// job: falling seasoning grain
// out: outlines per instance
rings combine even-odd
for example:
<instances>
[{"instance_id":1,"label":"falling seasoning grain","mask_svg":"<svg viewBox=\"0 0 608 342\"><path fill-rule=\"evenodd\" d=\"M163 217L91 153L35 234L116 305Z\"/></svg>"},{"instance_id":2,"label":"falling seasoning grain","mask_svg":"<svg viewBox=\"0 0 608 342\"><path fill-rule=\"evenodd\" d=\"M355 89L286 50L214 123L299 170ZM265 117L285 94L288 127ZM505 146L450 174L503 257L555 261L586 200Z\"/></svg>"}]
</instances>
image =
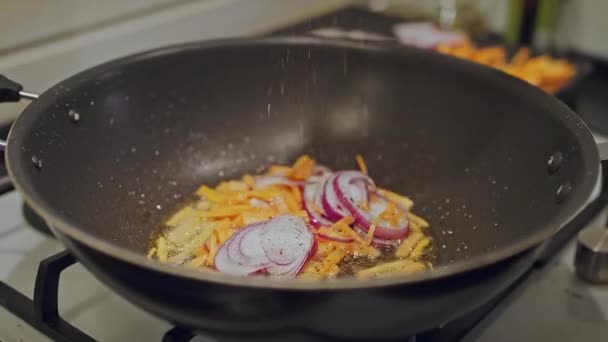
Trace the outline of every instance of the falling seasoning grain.
<instances>
[{"instance_id":1,"label":"falling seasoning grain","mask_svg":"<svg viewBox=\"0 0 608 342\"><path fill-rule=\"evenodd\" d=\"M38 156L34 155L31 158L32 163L38 170L42 169L43 163L42 165L42 161Z\"/></svg>"},{"instance_id":2,"label":"falling seasoning grain","mask_svg":"<svg viewBox=\"0 0 608 342\"><path fill-rule=\"evenodd\" d=\"M68 111L68 116L72 123L78 123L79 122L81 118L79 113L76 111L72 109Z\"/></svg>"}]
</instances>

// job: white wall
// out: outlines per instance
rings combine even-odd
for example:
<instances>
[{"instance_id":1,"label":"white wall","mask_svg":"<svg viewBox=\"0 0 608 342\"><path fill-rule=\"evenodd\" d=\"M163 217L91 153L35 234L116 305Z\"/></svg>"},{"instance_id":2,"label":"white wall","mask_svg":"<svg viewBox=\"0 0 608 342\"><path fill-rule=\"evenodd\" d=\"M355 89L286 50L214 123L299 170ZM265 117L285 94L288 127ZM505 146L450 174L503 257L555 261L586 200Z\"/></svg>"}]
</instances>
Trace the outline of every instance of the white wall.
<instances>
[{"instance_id":1,"label":"white wall","mask_svg":"<svg viewBox=\"0 0 608 342\"><path fill-rule=\"evenodd\" d=\"M45 14L39 13L37 24L41 28L46 23L55 23L53 32L70 29L68 34L49 36L45 39L32 40L35 34L26 32L21 41L4 41L4 33L0 34L0 39L6 47L16 43L22 48L0 50L0 72L22 83L26 89L39 93L57 82L81 70L111 59L152 48L185 42L216 38L252 35L268 31L334 10L346 4L346 0L195 0L191 1L171 0L135 0L129 17L122 16L123 11L114 9L98 10L106 14L96 16L96 21L106 22L91 28L83 19L73 22L60 11L51 10ZM25 107L26 101L15 104L0 104L0 123L11 120ZM140 11L148 1L154 1L158 4L171 2L171 6L166 6L159 10L144 13ZM29 3L84 3L90 0L24 0ZM111 2L120 7L120 0L94 0L95 4ZM73 30L79 25L87 25L89 29ZM62 17L68 23L61 28ZM1 7L8 0L0 0ZM113 17L121 20L107 20ZM136 8L135 3L139 3L140 7ZM24 45L28 40L33 43ZM3 12L4 17L11 17Z\"/></svg>"},{"instance_id":2,"label":"white wall","mask_svg":"<svg viewBox=\"0 0 608 342\"><path fill-rule=\"evenodd\" d=\"M65 34L76 34L83 29L87 29L122 18L132 16L147 11L158 10L170 5L190 0L1 0L0 5L0 51L26 45L55 36Z\"/></svg>"},{"instance_id":3,"label":"white wall","mask_svg":"<svg viewBox=\"0 0 608 342\"><path fill-rule=\"evenodd\" d=\"M560 46L574 49L589 54L608 59L608 0L561 0L561 11L556 39ZM467 0L474 1L485 18L490 29L495 32L504 32L506 25L510 0ZM427 11L432 10L439 0L356 0L355 2L360 4L371 3L387 6L415 7L419 9L423 8Z\"/></svg>"},{"instance_id":4,"label":"white wall","mask_svg":"<svg viewBox=\"0 0 608 342\"><path fill-rule=\"evenodd\" d=\"M576 50L588 54L603 58L608 60L608 0L561 0L562 6L560 13L558 28L556 35L556 42L559 46ZM508 0L479 0L483 7L490 8L490 4L494 2L494 10L485 10L484 12L491 28L497 32L501 32L505 29L508 6Z\"/></svg>"},{"instance_id":5,"label":"white wall","mask_svg":"<svg viewBox=\"0 0 608 342\"><path fill-rule=\"evenodd\" d=\"M564 2L564 6L560 20L560 27L557 35L560 45L567 46L587 53L608 60L608 0L569 0Z\"/></svg>"}]
</instances>

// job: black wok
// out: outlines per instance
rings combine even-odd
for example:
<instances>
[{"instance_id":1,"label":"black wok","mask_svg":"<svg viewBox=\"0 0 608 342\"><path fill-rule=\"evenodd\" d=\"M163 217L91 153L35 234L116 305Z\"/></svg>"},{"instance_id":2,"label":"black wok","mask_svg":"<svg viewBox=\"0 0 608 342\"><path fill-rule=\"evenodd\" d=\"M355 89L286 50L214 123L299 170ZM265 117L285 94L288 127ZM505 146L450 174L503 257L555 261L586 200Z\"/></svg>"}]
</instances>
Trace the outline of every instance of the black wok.
<instances>
[{"instance_id":1,"label":"black wok","mask_svg":"<svg viewBox=\"0 0 608 342\"><path fill-rule=\"evenodd\" d=\"M214 332L250 336L274 331L297 330L325 336L374 339L400 337L442 324L486 301L512 283L532 263L537 247L581 211L593 198L600 185L600 167L597 148L590 133L579 117L551 96L505 74L467 62L419 50L360 43L301 38L272 38L195 43L160 49L113 61L77 74L46 91L20 115L9 134L6 157L11 178L28 203L51 225L55 235L99 278L135 304L178 324ZM371 280L342 279L320 282L241 278L157 263L144 257L150 236L163 218L201 183L209 183L255 171L271 163L288 162L306 152L332 168L351 168L356 152L365 155L376 183L414 197L416 211L429 219L439 255L436 270L412 277Z\"/></svg>"}]
</instances>

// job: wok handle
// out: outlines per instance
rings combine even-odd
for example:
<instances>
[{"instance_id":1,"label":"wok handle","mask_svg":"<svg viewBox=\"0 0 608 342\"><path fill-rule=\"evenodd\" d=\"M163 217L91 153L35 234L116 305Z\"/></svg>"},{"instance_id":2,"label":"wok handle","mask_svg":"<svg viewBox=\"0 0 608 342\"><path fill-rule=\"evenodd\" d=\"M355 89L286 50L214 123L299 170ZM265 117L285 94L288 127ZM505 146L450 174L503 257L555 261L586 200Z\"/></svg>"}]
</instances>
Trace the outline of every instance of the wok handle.
<instances>
[{"instance_id":1,"label":"wok handle","mask_svg":"<svg viewBox=\"0 0 608 342\"><path fill-rule=\"evenodd\" d=\"M23 86L20 84L10 79L5 76L0 74L0 103L5 102L16 102L20 100L21 96L20 92L23 91Z\"/></svg>"},{"instance_id":2,"label":"wok handle","mask_svg":"<svg viewBox=\"0 0 608 342\"><path fill-rule=\"evenodd\" d=\"M0 103L7 102L17 102L24 98L27 99L33 100L37 99L39 95L28 91L24 91L22 85L12 80L1 74L0 75Z\"/></svg>"},{"instance_id":3,"label":"wok handle","mask_svg":"<svg viewBox=\"0 0 608 342\"><path fill-rule=\"evenodd\" d=\"M39 95L28 91L24 91L22 85L12 80L1 74L0 75L0 103L7 102L17 102L23 99L36 100L39 96ZM6 140L0 139L0 151L4 151L7 145Z\"/></svg>"},{"instance_id":4,"label":"wok handle","mask_svg":"<svg viewBox=\"0 0 608 342\"><path fill-rule=\"evenodd\" d=\"M33 100L38 98L37 94L29 92L23 90L23 86L1 74L0 75L0 103L7 102L17 102L23 99L28 99ZM0 167L0 195L13 190L12 184L6 172L5 167ZM0 138L0 153L6 149L7 143L3 134ZM0 155L0 163L4 163L4 158Z\"/></svg>"}]
</instances>

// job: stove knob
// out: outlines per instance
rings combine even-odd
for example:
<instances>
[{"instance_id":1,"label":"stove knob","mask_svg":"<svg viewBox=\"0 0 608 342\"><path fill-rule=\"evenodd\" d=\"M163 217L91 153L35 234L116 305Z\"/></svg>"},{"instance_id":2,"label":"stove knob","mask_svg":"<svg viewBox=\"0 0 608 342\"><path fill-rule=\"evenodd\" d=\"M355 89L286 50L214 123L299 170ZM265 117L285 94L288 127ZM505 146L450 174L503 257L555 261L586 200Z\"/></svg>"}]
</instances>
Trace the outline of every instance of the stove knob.
<instances>
[{"instance_id":1,"label":"stove knob","mask_svg":"<svg viewBox=\"0 0 608 342\"><path fill-rule=\"evenodd\" d=\"M608 228L600 226L590 226L579 232L576 252L575 257L575 264L576 274L582 279L594 283L608 283Z\"/></svg>"}]
</instances>

